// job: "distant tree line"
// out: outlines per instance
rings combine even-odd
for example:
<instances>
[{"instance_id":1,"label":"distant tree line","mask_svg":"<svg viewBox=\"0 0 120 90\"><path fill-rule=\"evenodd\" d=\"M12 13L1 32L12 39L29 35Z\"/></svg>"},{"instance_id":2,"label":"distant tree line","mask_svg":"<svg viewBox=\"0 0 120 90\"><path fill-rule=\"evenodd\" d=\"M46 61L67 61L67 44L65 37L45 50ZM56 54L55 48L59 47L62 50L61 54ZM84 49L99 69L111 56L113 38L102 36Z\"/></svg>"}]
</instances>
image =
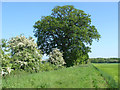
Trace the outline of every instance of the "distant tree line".
<instances>
[{"instance_id":1,"label":"distant tree line","mask_svg":"<svg viewBox=\"0 0 120 90\"><path fill-rule=\"evenodd\" d=\"M89 58L89 61L92 63L120 63L120 58Z\"/></svg>"}]
</instances>

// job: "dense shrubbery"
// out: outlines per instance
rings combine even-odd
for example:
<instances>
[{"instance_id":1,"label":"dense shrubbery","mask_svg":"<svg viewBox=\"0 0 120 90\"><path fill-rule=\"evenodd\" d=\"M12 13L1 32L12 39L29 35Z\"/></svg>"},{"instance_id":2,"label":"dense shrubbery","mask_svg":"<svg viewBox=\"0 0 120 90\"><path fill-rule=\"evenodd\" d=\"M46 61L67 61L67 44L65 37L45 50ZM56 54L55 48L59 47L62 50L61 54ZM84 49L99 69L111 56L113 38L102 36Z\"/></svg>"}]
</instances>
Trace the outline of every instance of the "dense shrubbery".
<instances>
[{"instance_id":1,"label":"dense shrubbery","mask_svg":"<svg viewBox=\"0 0 120 90\"><path fill-rule=\"evenodd\" d=\"M35 72L39 71L39 67L42 56L43 55L39 53L41 53L40 50L37 49L37 44L34 43L34 39L31 37L28 38L28 39L24 36L21 35L19 38L18 36L13 38L11 40L10 39L8 43L9 43L11 50L11 54L12 54L11 56L13 61L10 62L13 64L12 68L17 69L22 69L26 71L35 71Z\"/></svg>"},{"instance_id":2,"label":"dense shrubbery","mask_svg":"<svg viewBox=\"0 0 120 90\"><path fill-rule=\"evenodd\" d=\"M2 38L2 43L0 49L0 53L1 51L0 56L1 60L0 61L2 68L1 67L2 71L2 75L3 73L4 75L10 73L11 71L15 71L11 73L15 73L19 71L31 72L48 71L53 70L57 70L58 68L62 68L65 63L63 57L61 56L63 56L61 52L57 49L53 49L53 50L50 54L49 62L44 62L43 64L41 60L42 58L42 53L39 49L38 51L37 45L38 44L34 43L34 39L32 37L26 38L25 36L21 35L19 36L13 37L9 40L8 41L3 39Z\"/></svg>"},{"instance_id":3,"label":"dense shrubbery","mask_svg":"<svg viewBox=\"0 0 120 90\"><path fill-rule=\"evenodd\" d=\"M51 53L50 51L49 57L49 61L50 63L55 65L59 67L63 66L65 63L64 59L63 58L63 54L56 48L55 47Z\"/></svg>"},{"instance_id":4,"label":"dense shrubbery","mask_svg":"<svg viewBox=\"0 0 120 90\"><path fill-rule=\"evenodd\" d=\"M1 67L0 68L2 72L0 73L5 74L6 74L10 73L12 69L11 68L12 64L10 63L11 59L10 55L11 55L9 51L10 51L9 44L8 46L8 41L4 39L1 40L0 51L0 62L1 66L0 64Z\"/></svg>"},{"instance_id":5,"label":"dense shrubbery","mask_svg":"<svg viewBox=\"0 0 120 90\"><path fill-rule=\"evenodd\" d=\"M21 69L25 71L36 72L40 71L39 70L39 68L41 61L40 63L42 56L42 55L40 51L40 50L37 49L37 44L34 43L34 39L32 37L26 38L25 36L21 35L19 36L17 36L12 38L8 41L6 40L2 40L1 51L1 52L0 56L2 60L1 61L2 70L2 74L4 74L4 72L8 72L8 73L12 70L10 69L15 70L19 70ZM9 72L8 70L9 68Z\"/></svg>"},{"instance_id":6,"label":"dense shrubbery","mask_svg":"<svg viewBox=\"0 0 120 90\"><path fill-rule=\"evenodd\" d=\"M82 54L82 58L80 55L74 63L74 65L83 64L87 64L89 56L87 55L89 54Z\"/></svg>"},{"instance_id":7,"label":"dense shrubbery","mask_svg":"<svg viewBox=\"0 0 120 90\"><path fill-rule=\"evenodd\" d=\"M91 58L88 60L92 63L120 63L120 58Z\"/></svg>"},{"instance_id":8,"label":"dense shrubbery","mask_svg":"<svg viewBox=\"0 0 120 90\"><path fill-rule=\"evenodd\" d=\"M48 62L45 63L40 65L40 71L48 71L55 70L59 69L59 67L55 65ZM61 67L60 66L60 68L61 68Z\"/></svg>"}]
</instances>

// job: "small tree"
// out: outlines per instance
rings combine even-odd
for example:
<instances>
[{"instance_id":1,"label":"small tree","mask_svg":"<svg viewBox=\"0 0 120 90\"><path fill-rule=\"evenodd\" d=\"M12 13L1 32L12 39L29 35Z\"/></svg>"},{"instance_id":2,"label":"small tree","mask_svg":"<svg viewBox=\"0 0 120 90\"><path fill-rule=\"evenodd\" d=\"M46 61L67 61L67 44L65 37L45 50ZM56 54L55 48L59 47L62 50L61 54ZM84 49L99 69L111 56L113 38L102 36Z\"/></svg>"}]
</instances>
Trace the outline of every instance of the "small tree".
<instances>
[{"instance_id":1,"label":"small tree","mask_svg":"<svg viewBox=\"0 0 120 90\"><path fill-rule=\"evenodd\" d=\"M37 49L37 45L38 44L34 43L34 39L32 37L26 38L25 36L21 35L19 36L17 36L10 39L9 42L8 41L11 51L11 55L12 61L11 59L12 67L12 68L17 69L22 69L28 71L36 71L36 73L39 69L39 67L42 55L41 54L40 55L41 51Z\"/></svg>"},{"instance_id":2,"label":"small tree","mask_svg":"<svg viewBox=\"0 0 120 90\"><path fill-rule=\"evenodd\" d=\"M52 64L57 65L59 67L65 64L65 62L63 58L63 54L56 48L55 47L52 51L51 53L50 51L49 57L50 55L49 60L49 62Z\"/></svg>"}]
</instances>

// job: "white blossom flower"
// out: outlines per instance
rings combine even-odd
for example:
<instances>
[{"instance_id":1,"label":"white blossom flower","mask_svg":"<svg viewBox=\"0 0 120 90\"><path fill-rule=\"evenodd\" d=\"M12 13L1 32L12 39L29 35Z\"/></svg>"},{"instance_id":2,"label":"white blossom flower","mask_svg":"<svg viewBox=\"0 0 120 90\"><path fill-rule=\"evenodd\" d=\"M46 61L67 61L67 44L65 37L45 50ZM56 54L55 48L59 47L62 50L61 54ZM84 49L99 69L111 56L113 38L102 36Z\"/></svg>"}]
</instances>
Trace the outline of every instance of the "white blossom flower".
<instances>
[{"instance_id":1,"label":"white blossom flower","mask_svg":"<svg viewBox=\"0 0 120 90\"><path fill-rule=\"evenodd\" d=\"M14 69L12 69L9 67L7 67L7 70L9 74L10 74L10 72Z\"/></svg>"},{"instance_id":2,"label":"white blossom flower","mask_svg":"<svg viewBox=\"0 0 120 90\"><path fill-rule=\"evenodd\" d=\"M3 71L3 68L1 74L2 75L8 74L8 73Z\"/></svg>"},{"instance_id":3,"label":"white blossom flower","mask_svg":"<svg viewBox=\"0 0 120 90\"><path fill-rule=\"evenodd\" d=\"M27 65L27 62L24 62L25 65Z\"/></svg>"}]
</instances>

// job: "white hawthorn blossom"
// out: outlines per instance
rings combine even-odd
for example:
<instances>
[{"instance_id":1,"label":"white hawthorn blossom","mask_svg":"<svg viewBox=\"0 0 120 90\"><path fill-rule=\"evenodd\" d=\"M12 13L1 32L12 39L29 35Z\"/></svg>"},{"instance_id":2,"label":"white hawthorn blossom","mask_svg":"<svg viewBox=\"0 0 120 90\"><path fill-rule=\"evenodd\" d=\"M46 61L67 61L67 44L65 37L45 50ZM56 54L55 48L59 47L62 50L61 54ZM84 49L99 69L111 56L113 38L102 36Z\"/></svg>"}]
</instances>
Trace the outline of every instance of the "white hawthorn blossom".
<instances>
[{"instance_id":1,"label":"white hawthorn blossom","mask_svg":"<svg viewBox=\"0 0 120 90\"><path fill-rule=\"evenodd\" d=\"M3 71L3 70L2 68L1 76L8 74L8 73Z\"/></svg>"},{"instance_id":2,"label":"white hawthorn blossom","mask_svg":"<svg viewBox=\"0 0 120 90\"><path fill-rule=\"evenodd\" d=\"M52 52L50 52L49 57L49 61L54 64L58 66L61 66L65 64L65 62L63 58L63 54L56 48L55 49L54 48Z\"/></svg>"},{"instance_id":3,"label":"white hawthorn blossom","mask_svg":"<svg viewBox=\"0 0 120 90\"><path fill-rule=\"evenodd\" d=\"M14 60L13 64L14 62L18 64L15 65L19 67L17 68L21 68L21 66L23 70L25 67L23 66L27 66L28 68L27 64L28 66L28 63L30 68L37 68L37 66L38 66L40 61L41 61L42 55L40 52L41 51L37 49L37 45L38 44L34 43L34 39L31 37L27 38L24 36L20 35L20 36L13 37L13 38L8 41L10 42L8 42L11 48L13 53L12 52L12 56ZM34 67L35 65L36 67Z\"/></svg>"},{"instance_id":4,"label":"white hawthorn blossom","mask_svg":"<svg viewBox=\"0 0 120 90\"><path fill-rule=\"evenodd\" d=\"M13 69L10 68L12 67L7 67L7 70L9 74L10 74L10 73Z\"/></svg>"}]
</instances>

